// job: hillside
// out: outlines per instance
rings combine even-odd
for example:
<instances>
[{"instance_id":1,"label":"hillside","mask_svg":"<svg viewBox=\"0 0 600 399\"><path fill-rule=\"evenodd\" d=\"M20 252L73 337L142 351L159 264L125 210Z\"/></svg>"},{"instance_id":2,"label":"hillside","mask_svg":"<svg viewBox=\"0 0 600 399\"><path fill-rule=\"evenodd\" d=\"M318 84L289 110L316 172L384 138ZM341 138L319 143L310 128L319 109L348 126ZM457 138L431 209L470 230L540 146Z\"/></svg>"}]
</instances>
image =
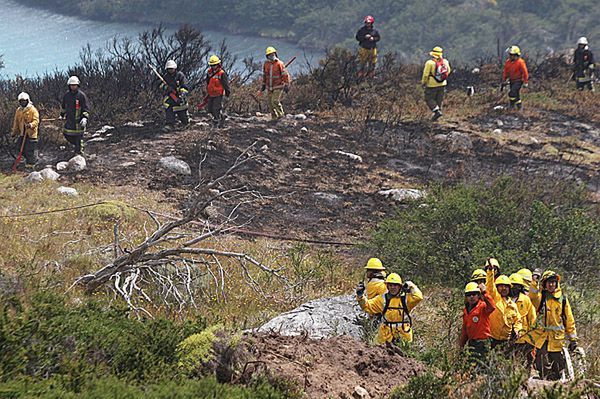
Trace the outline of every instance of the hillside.
<instances>
[{"instance_id":1,"label":"hillside","mask_svg":"<svg viewBox=\"0 0 600 399\"><path fill-rule=\"evenodd\" d=\"M338 45L355 46L354 35L366 14L374 15L383 38L381 45L384 50L398 52L405 61L420 61L434 45L442 45L452 60L471 61L496 56L498 39L502 50L513 44L518 44L532 57L539 57L554 51L558 52L572 47L579 36L587 36L593 45L600 41L600 29L596 23L600 18L600 11L593 0L573 1L545 0L541 1L507 0L456 0L441 2L432 0L420 1L409 0L397 1L380 0L372 1L299 1L283 3L269 0L238 1L226 0L220 2L139 0L133 1L97 0L85 1L23 0L25 4L93 19L132 22L164 23L170 25L190 23L199 28L251 35L286 38L303 46L325 49Z\"/></svg>"}]
</instances>

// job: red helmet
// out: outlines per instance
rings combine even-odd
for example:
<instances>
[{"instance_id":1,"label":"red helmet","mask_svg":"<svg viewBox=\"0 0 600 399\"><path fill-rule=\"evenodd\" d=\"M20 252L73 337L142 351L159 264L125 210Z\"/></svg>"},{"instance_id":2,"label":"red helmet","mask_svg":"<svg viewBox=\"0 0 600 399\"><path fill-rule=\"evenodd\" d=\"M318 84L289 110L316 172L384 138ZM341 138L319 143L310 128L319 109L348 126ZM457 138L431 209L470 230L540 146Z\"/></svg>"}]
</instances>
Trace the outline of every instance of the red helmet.
<instances>
[{"instance_id":1,"label":"red helmet","mask_svg":"<svg viewBox=\"0 0 600 399\"><path fill-rule=\"evenodd\" d=\"M373 24L375 21L374 17L370 15L369 15L364 18L364 23L368 23Z\"/></svg>"}]
</instances>

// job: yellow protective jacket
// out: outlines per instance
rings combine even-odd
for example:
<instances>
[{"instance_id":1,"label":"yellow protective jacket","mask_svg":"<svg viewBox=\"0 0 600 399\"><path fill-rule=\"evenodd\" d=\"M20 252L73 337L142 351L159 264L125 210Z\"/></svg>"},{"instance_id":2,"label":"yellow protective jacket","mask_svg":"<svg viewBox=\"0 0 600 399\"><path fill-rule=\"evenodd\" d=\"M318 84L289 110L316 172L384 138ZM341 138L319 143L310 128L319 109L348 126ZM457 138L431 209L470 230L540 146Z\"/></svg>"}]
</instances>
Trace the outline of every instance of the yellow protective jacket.
<instances>
[{"instance_id":1,"label":"yellow protective jacket","mask_svg":"<svg viewBox=\"0 0 600 399\"><path fill-rule=\"evenodd\" d=\"M551 294L545 290L538 294L535 294L532 298L532 302L538 311L535 327L531 334L534 344L538 349L542 347L547 340L548 342L548 352L560 352L563 348L565 339L572 340L577 340L576 326L569 300L562 293L560 282L555 292Z\"/></svg>"},{"instance_id":2,"label":"yellow protective jacket","mask_svg":"<svg viewBox=\"0 0 600 399\"><path fill-rule=\"evenodd\" d=\"M18 107L15 113L12 129L12 136L21 136L25 133L29 139L37 140L38 136L39 122L39 111L30 103L24 108ZM32 127L25 127L30 123Z\"/></svg>"},{"instance_id":3,"label":"yellow protective jacket","mask_svg":"<svg viewBox=\"0 0 600 399\"><path fill-rule=\"evenodd\" d=\"M496 310L491 314L490 319L491 337L497 340L509 340L513 331L518 334L523 330L519 311L515 302L509 297L505 299L499 293L495 284L494 271L492 270L488 270L486 276L486 289L490 294L496 305Z\"/></svg>"},{"instance_id":4,"label":"yellow protective jacket","mask_svg":"<svg viewBox=\"0 0 600 399\"><path fill-rule=\"evenodd\" d=\"M436 70L436 62L434 59L430 59L425 63L422 76L421 84L429 88L439 87L447 85L447 80L442 81L444 82L439 82L434 78ZM452 72L448 60L444 59L444 63L448 69L448 75Z\"/></svg>"},{"instance_id":5,"label":"yellow protective jacket","mask_svg":"<svg viewBox=\"0 0 600 399\"><path fill-rule=\"evenodd\" d=\"M368 280L366 286L366 291L367 299L372 299L383 294L387 293L387 288L383 277L375 277Z\"/></svg>"},{"instance_id":6,"label":"yellow protective jacket","mask_svg":"<svg viewBox=\"0 0 600 399\"><path fill-rule=\"evenodd\" d=\"M521 317L522 328L522 332L518 335L521 337L517 339L516 343L527 343L533 345L534 343L530 333L533 329L535 325L536 321L536 310L528 296L522 293L520 293L516 301L517 308Z\"/></svg>"},{"instance_id":7,"label":"yellow protective jacket","mask_svg":"<svg viewBox=\"0 0 600 399\"><path fill-rule=\"evenodd\" d=\"M363 296L357 298L360 308L370 314L381 314L382 318L377 337L377 342L381 344L394 341L396 339L401 339L406 342L412 342L413 335L412 326L408 315L404 310L402 300L402 296L392 296L388 294L383 294L371 299L367 299ZM423 298L423 294L415 284L409 282L410 292L405 294L406 310L410 313L414 308ZM389 300L386 308L386 300ZM384 314L384 307L386 309Z\"/></svg>"}]
</instances>

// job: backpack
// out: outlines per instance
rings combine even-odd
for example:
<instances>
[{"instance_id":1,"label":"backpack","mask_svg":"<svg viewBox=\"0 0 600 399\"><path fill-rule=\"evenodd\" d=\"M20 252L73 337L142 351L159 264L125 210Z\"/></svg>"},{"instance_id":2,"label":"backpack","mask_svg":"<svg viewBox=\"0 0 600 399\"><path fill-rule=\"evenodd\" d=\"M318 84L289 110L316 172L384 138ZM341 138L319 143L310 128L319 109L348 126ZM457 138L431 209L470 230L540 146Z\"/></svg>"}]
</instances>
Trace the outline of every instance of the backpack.
<instances>
[{"instance_id":1,"label":"backpack","mask_svg":"<svg viewBox=\"0 0 600 399\"><path fill-rule=\"evenodd\" d=\"M444 63L444 59L440 57L440 58L437 62L436 60L435 69L435 73L433 76L435 80L439 83L441 83L447 80L449 74L449 70L447 65Z\"/></svg>"},{"instance_id":2,"label":"backpack","mask_svg":"<svg viewBox=\"0 0 600 399\"><path fill-rule=\"evenodd\" d=\"M381 314L384 324L388 323L385 317L385 315L388 309L397 310L402 309L403 313L408 320L409 321L403 321L396 323L391 324L401 324L404 331L409 331L412 326L412 317L411 317L408 309L407 302L406 293L402 293L400 297L401 301L402 308L389 307L391 300L391 295L388 293L383 294L384 298L384 306L383 310ZM403 326L408 325L408 330Z\"/></svg>"}]
</instances>

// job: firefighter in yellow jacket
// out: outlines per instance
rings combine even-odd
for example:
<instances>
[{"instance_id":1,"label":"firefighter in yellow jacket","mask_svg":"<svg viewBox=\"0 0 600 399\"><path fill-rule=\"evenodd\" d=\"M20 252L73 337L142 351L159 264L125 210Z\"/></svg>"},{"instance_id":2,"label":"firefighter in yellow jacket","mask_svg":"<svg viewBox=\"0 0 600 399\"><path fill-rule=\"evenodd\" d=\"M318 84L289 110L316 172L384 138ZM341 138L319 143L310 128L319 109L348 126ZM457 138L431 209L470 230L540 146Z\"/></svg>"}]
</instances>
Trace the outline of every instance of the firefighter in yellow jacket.
<instances>
[{"instance_id":1,"label":"firefighter in yellow jacket","mask_svg":"<svg viewBox=\"0 0 600 399\"><path fill-rule=\"evenodd\" d=\"M421 84L425 91L425 102L432 112L432 121L439 119L442 115L442 109L446 85L447 87L447 79L451 71L449 61L443 58L443 49L440 47L435 47L429 54L433 57L425 63L422 75Z\"/></svg>"},{"instance_id":2,"label":"firefighter in yellow jacket","mask_svg":"<svg viewBox=\"0 0 600 399\"><path fill-rule=\"evenodd\" d=\"M531 296L532 302L537 309L537 319L536 326L531 335L537 350L536 354L535 365L542 379L553 380L558 380L566 365L566 361L563 351L565 340L569 341L568 349L573 352L577 347L577 337L575 321L569 301L562 291L560 284L560 277L555 271L547 270L542 275L539 282L540 292Z\"/></svg>"},{"instance_id":3,"label":"firefighter in yellow jacket","mask_svg":"<svg viewBox=\"0 0 600 399\"><path fill-rule=\"evenodd\" d=\"M370 258L368 261L364 269L366 270L365 280L366 284L366 293L367 299L371 299L387 292L387 289L385 281L385 268L379 258ZM365 282L359 283L359 288L365 289Z\"/></svg>"},{"instance_id":4,"label":"firefighter in yellow jacket","mask_svg":"<svg viewBox=\"0 0 600 399\"><path fill-rule=\"evenodd\" d=\"M490 323L492 340L491 349L499 345L505 345L511 340L517 339L522 330L521 318L516 303L510 298L511 280L505 275L500 275L494 282L494 267L488 263L486 267L486 288L494 300L496 307L490 318Z\"/></svg>"},{"instance_id":5,"label":"firefighter in yellow jacket","mask_svg":"<svg viewBox=\"0 0 600 399\"><path fill-rule=\"evenodd\" d=\"M364 298L364 286L357 289L357 299L360 306L363 310L370 314L380 314L382 319L377 338L377 342L381 344L398 340L405 342L412 342L413 337L412 320L410 313L414 308L423 298L423 294L415 284L409 281L403 284L400 276L396 273L390 273L386 279L387 293L381 295L371 299Z\"/></svg>"},{"instance_id":6,"label":"firefighter in yellow jacket","mask_svg":"<svg viewBox=\"0 0 600 399\"><path fill-rule=\"evenodd\" d=\"M39 112L32 103L28 94L23 92L18 95L19 106L15 112L12 128L12 136L17 138L17 151L20 152L23 146L23 155L26 161L26 167L33 168L37 162L37 152L39 121Z\"/></svg>"},{"instance_id":7,"label":"firefighter in yellow jacket","mask_svg":"<svg viewBox=\"0 0 600 399\"><path fill-rule=\"evenodd\" d=\"M533 363L533 353L534 347L531 332L535 326L536 318L536 311L529 297L525 292L526 283L522 276L518 272L510 275L509 279L512 285L510 291L510 297L516 304L521 318L522 330L515 344L515 353L524 357L527 362L528 370L530 370Z\"/></svg>"}]
</instances>

